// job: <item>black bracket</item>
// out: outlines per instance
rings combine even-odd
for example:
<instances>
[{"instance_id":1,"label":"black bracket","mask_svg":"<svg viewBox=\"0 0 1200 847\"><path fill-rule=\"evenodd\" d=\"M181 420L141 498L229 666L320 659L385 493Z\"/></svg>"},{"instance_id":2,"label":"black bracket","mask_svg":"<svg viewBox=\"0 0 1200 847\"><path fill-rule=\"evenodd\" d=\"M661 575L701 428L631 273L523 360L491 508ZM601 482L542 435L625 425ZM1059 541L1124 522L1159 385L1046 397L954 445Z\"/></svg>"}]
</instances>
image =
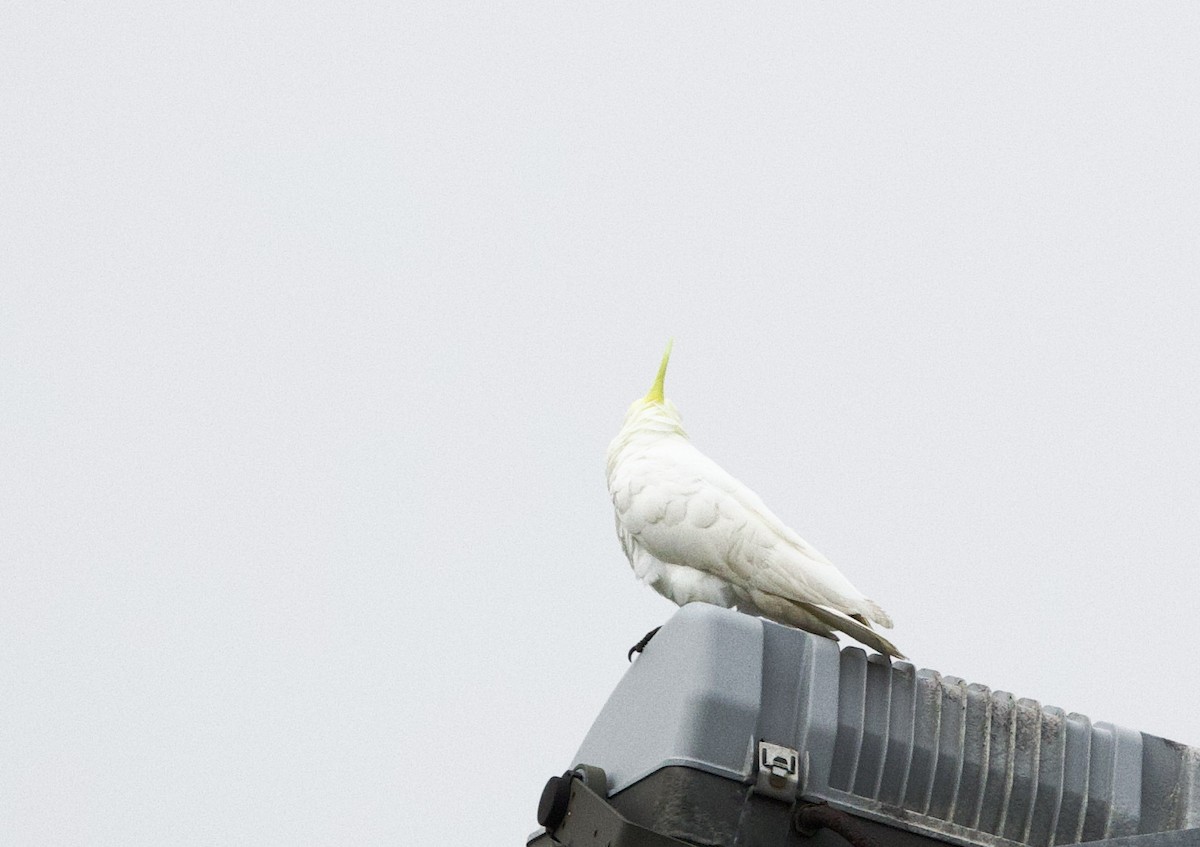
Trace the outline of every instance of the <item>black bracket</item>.
<instances>
[{"instance_id":1,"label":"black bracket","mask_svg":"<svg viewBox=\"0 0 1200 847\"><path fill-rule=\"evenodd\" d=\"M546 829L528 842L527 847L692 847L686 843L638 825L625 818L606 801L607 787L604 771L596 767L581 765L575 769L550 779L543 791L538 810L538 822Z\"/></svg>"}]
</instances>

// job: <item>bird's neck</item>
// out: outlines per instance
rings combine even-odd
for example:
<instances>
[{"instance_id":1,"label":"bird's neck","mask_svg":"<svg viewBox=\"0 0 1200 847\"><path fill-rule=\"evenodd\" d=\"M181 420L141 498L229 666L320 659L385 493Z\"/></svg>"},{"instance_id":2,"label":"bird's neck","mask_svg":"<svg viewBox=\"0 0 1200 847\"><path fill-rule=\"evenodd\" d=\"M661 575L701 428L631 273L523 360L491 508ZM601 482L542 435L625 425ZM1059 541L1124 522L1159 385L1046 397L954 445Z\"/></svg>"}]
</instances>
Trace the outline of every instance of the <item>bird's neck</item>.
<instances>
[{"instance_id":1,"label":"bird's neck","mask_svg":"<svg viewBox=\"0 0 1200 847\"><path fill-rule=\"evenodd\" d=\"M645 434L657 436L668 435L675 435L686 438L679 413L669 401L658 402L643 400L634 403L630 408L622 428L621 433Z\"/></svg>"},{"instance_id":2,"label":"bird's neck","mask_svg":"<svg viewBox=\"0 0 1200 847\"><path fill-rule=\"evenodd\" d=\"M668 439L676 438L686 440L688 438L677 415L657 404L647 404L643 407L631 409L620 431L611 444L609 450L610 460L615 460L618 455L631 448L635 449Z\"/></svg>"}]
</instances>

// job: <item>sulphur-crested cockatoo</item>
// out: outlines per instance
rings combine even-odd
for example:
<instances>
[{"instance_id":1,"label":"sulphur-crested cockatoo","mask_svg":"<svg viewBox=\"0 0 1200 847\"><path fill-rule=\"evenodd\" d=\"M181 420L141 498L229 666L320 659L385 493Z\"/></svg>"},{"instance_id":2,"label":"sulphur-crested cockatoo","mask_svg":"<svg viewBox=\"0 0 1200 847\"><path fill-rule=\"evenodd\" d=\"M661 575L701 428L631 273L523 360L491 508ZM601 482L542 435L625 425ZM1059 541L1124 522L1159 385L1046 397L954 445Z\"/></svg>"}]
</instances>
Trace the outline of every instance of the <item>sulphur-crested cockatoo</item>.
<instances>
[{"instance_id":1,"label":"sulphur-crested cockatoo","mask_svg":"<svg viewBox=\"0 0 1200 847\"><path fill-rule=\"evenodd\" d=\"M872 624L890 628L893 623L881 607L860 593L833 564L776 517L756 494L691 445L675 406L663 396L663 386L671 348L669 342L650 392L630 405L621 430L608 448L607 483L613 503L619 540L637 577L680 606L698 600L756 615L835 639L838 630L884 654L903 657L896 647L872 628Z\"/></svg>"}]
</instances>

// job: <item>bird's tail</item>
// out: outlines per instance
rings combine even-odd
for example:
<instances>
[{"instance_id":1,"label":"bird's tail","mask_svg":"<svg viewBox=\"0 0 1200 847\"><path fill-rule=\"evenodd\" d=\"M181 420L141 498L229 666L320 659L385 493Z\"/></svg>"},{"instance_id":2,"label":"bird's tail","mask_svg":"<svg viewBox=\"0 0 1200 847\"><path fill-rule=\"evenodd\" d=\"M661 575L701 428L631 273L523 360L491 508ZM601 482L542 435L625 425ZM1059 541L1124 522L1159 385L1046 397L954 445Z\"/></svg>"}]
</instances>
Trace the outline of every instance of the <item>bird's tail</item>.
<instances>
[{"instance_id":1,"label":"bird's tail","mask_svg":"<svg viewBox=\"0 0 1200 847\"><path fill-rule=\"evenodd\" d=\"M893 627L893 622L889 615L876 603L869 599L865 599L865 603L867 607L866 616L872 622L883 627L890 629Z\"/></svg>"},{"instance_id":2,"label":"bird's tail","mask_svg":"<svg viewBox=\"0 0 1200 847\"><path fill-rule=\"evenodd\" d=\"M830 608L802 601L792 601L826 625L836 630L843 632L862 643L883 654L902 659L906 658L890 641L882 636L865 623ZM886 626L891 626L891 621L887 620Z\"/></svg>"}]
</instances>

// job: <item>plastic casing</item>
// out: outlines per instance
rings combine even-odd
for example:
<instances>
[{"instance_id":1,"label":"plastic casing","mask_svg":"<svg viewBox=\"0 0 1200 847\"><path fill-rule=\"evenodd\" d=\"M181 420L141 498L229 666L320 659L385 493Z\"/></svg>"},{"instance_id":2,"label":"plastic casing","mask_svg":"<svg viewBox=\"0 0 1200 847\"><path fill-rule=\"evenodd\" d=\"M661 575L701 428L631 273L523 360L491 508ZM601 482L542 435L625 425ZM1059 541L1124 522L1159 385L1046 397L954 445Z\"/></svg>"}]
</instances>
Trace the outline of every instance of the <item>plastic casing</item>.
<instances>
[{"instance_id":1,"label":"plastic casing","mask_svg":"<svg viewBox=\"0 0 1200 847\"><path fill-rule=\"evenodd\" d=\"M800 751L802 797L826 801L857 814L962 845L1057 845L1200 827L1200 750L1024 699L852 648L841 649L829 639L714 606L696 603L681 608L661 629L614 690L577 752L574 763L600 766L608 775L610 797L665 766L693 768L747 784L755 780L755 749L761 740Z\"/></svg>"}]
</instances>

